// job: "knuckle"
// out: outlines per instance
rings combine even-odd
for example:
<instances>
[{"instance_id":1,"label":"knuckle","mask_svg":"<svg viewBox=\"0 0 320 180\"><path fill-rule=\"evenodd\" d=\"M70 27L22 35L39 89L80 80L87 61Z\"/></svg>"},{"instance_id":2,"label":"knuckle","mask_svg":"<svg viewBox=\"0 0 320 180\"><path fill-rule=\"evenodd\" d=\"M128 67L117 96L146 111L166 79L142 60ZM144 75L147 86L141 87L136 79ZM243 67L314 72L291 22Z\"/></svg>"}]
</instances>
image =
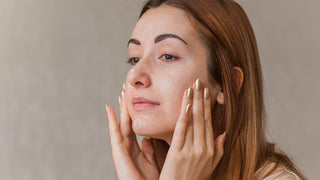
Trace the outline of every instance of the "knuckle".
<instances>
[{"instance_id":1,"label":"knuckle","mask_svg":"<svg viewBox=\"0 0 320 180\"><path fill-rule=\"evenodd\" d=\"M211 107L205 105L204 107L204 111L206 116L211 116Z\"/></svg>"},{"instance_id":2,"label":"knuckle","mask_svg":"<svg viewBox=\"0 0 320 180\"><path fill-rule=\"evenodd\" d=\"M199 118L195 118L194 123L196 125L203 125L204 123L204 121L202 117L197 117Z\"/></svg>"},{"instance_id":3,"label":"knuckle","mask_svg":"<svg viewBox=\"0 0 320 180\"><path fill-rule=\"evenodd\" d=\"M178 128L180 129L177 129L176 135L179 137L181 137L185 136L185 132L186 134L185 130L181 129L183 128Z\"/></svg>"},{"instance_id":4,"label":"knuckle","mask_svg":"<svg viewBox=\"0 0 320 180\"><path fill-rule=\"evenodd\" d=\"M181 162L185 161L186 158L188 158L186 153L188 152L180 151L179 153L175 153L177 154L172 157L172 158L176 160L174 161Z\"/></svg>"},{"instance_id":5,"label":"knuckle","mask_svg":"<svg viewBox=\"0 0 320 180\"><path fill-rule=\"evenodd\" d=\"M186 116L185 115L181 115L179 118L178 124L179 122L182 126L183 125L187 124L188 120Z\"/></svg>"},{"instance_id":6,"label":"knuckle","mask_svg":"<svg viewBox=\"0 0 320 180\"><path fill-rule=\"evenodd\" d=\"M210 140L210 143L214 144L213 143L213 137L214 139L213 134L213 128L211 122L209 123L210 122L207 123L206 121L205 125L206 123L205 128L205 129L209 135L209 137L207 138L211 138L207 140Z\"/></svg>"},{"instance_id":7,"label":"knuckle","mask_svg":"<svg viewBox=\"0 0 320 180\"><path fill-rule=\"evenodd\" d=\"M202 96L204 96L199 93L198 93L194 96L194 100L197 102L201 102L202 100Z\"/></svg>"},{"instance_id":8,"label":"knuckle","mask_svg":"<svg viewBox=\"0 0 320 180\"><path fill-rule=\"evenodd\" d=\"M208 157L212 158L214 155L214 150L211 149L207 151L207 153Z\"/></svg>"},{"instance_id":9,"label":"knuckle","mask_svg":"<svg viewBox=\"0 0 320 180\"><path fill-rule=\"evenodd\" d=\"M212 123L212 119L208 114L206 118L205 117L205 122L208 123Z\"/></svg>"},{"instance_id":10,"label":"knuckle","mask_svg":"<svg viewBox=\"0 0 320 180\"><path fill-rule=\"evenodd\" d=\"M203 114L199 113L195 113L193 117L193 118L195 121L199 121L203 122L204 120Z\"/></svg>"},{"instance_id":11,"label":"knuckle","mask_svg":"<svg viewBox=\"0 0 320 180\"><path fill-rule=\"evenodd\" d=\"M206 128L206 131L213 131L212 126L212 124L211 119L206 119L204 120L205 122L206 127L205 125Z\"/></svg>"},{"instance_id":12,"label":"knuckle","mask_svg":"<svg viewBox=\"0 0 320 180\"><path fill-rule=\"evenodd\" d=\"M194 155L197 157L203 157L206 153L206 148L198 147L200 148L196 148L194 151Z\"/></svg>"},{"instance_id":13,"label":"knuckle","mask_svg":"<svg viewBox=\"0 0 320 180\"><path fill-rule=\"evenodd\" d=\"M191 157L195 154L192 153L193 151L191 147L184 147L179 154L181 155L185 155L189 157Z\"/></svg>"}]
</instances>

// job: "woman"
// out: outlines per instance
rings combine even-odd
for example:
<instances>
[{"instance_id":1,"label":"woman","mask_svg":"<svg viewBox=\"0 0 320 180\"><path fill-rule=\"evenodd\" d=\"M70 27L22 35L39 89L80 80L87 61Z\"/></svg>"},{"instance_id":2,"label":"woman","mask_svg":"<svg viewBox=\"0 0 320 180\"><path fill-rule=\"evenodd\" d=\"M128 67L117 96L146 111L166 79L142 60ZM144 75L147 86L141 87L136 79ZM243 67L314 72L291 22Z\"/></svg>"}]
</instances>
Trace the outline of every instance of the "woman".
<instances>
[{"instance_id":1,"label":"woman","mask_svg":"<svg viewBox=\"0 0 320 180\"><path fill-rule=\"evenodd\" d=\"M119 101L121 113L119 125L113 108L106 106L108 115L113 157L119 179L244 179L305 179L287 156L266 140L264 129L264 107L261 69L255 37L249 21L244 11L236 2L229 0L149 0L144 6L130 39L128 45L130 69ZM149 137L142 140L140 149L136 139L136 134Z\"/></svg>"}]
</instances>

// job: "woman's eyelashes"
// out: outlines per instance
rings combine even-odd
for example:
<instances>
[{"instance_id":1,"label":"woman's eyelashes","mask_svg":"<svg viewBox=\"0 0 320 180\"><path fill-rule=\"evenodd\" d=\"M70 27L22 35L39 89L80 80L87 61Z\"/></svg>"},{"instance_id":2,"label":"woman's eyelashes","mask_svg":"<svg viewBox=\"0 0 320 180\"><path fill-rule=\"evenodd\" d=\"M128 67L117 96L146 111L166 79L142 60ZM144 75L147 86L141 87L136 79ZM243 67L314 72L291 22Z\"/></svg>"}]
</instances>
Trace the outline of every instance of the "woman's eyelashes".
<instances>
[{"instance_id":1,"label":"woman's eyelashes","mask_svg":"<svg viewBox=\"0 0 320 180\"><path fill-rule=\"evenodd\" d=\"M171 62L179 59L179 58L170 54L162 54L164 55L160 56L160 59L166 62ZM130 58L128 58L127 63L133 65L137 64L139 62L140 58L134 57Z\"/></svg>"},{"instance_id":2,"label":"woman's eyelashes","mask_svg":"<svg viewBox=\"0 0 320 180\"><path fill-rule=\"evenodd\" d=\"M135 57L131 58L128 58L127 63L133 65L135 65L137 62L138 64L139 58Z\"/></svg>"},{"instance_id":3,"label":"woman's eyelashes","mask_svg":"<svg viewBox=\"0 0 320 180\"><path fill-rule=\"evenodd\" d=\"M164 57L165 61L170 62L170 61L174 61L178 59L178 57L168 54L165 54L160 57Z\"/></svg>"}]
</instances>

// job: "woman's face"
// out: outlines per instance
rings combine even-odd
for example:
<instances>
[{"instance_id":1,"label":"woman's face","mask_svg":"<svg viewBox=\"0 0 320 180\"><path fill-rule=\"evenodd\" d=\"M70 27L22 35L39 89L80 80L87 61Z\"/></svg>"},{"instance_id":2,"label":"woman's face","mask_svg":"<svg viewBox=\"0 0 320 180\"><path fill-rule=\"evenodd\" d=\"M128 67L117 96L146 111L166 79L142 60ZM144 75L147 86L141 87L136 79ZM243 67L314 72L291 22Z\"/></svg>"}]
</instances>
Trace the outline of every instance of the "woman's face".
<instances>
[{"instance_id":1,"label":"woman's face","mask_svg":"<svg viewBox=\"0 0 320 180\"><path fill-rule=\"evenodd\" d=\"M126 90L126 96L129 114L132 120L132 128L136 134L165 140L170 144L174 129L180 113L183 94L186 89L191 86L197 78L200 78L201 82L211 90L211 97L216 97L213 93L213 87L209 85L206 66L207 52L205 47L199 39L184 12L180 9L168 6L162 6L148 10L138 21L131 36L128 46L129 55L131 59L131 68L127 75ZM146 101L153 101L151 103Z\"/></svg>"}]
</instances>

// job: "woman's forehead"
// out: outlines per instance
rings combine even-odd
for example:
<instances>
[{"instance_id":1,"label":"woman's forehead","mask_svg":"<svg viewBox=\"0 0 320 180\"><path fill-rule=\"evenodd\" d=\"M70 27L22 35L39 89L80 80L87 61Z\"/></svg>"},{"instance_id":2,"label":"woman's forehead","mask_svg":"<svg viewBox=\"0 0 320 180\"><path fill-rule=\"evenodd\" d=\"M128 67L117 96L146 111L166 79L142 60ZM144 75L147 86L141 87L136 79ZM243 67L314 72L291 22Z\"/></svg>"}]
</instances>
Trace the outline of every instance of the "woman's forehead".
<instances>
[{"instance_id":1,"label":"woman's forehead","mask_svg":"<svg viewBox=\"0 0 320 180\"><path fill-rule=\"evenodd\" d=\"M189 39L190 35L194 33L194 31L190 23L188 18L183 11L177 8L168 6L159 6L161 7L149 9L137 22L131 37L142 39L150 37L152 39L160 34L176 34L185 39Z\"/></svg>"}]
</instances>

